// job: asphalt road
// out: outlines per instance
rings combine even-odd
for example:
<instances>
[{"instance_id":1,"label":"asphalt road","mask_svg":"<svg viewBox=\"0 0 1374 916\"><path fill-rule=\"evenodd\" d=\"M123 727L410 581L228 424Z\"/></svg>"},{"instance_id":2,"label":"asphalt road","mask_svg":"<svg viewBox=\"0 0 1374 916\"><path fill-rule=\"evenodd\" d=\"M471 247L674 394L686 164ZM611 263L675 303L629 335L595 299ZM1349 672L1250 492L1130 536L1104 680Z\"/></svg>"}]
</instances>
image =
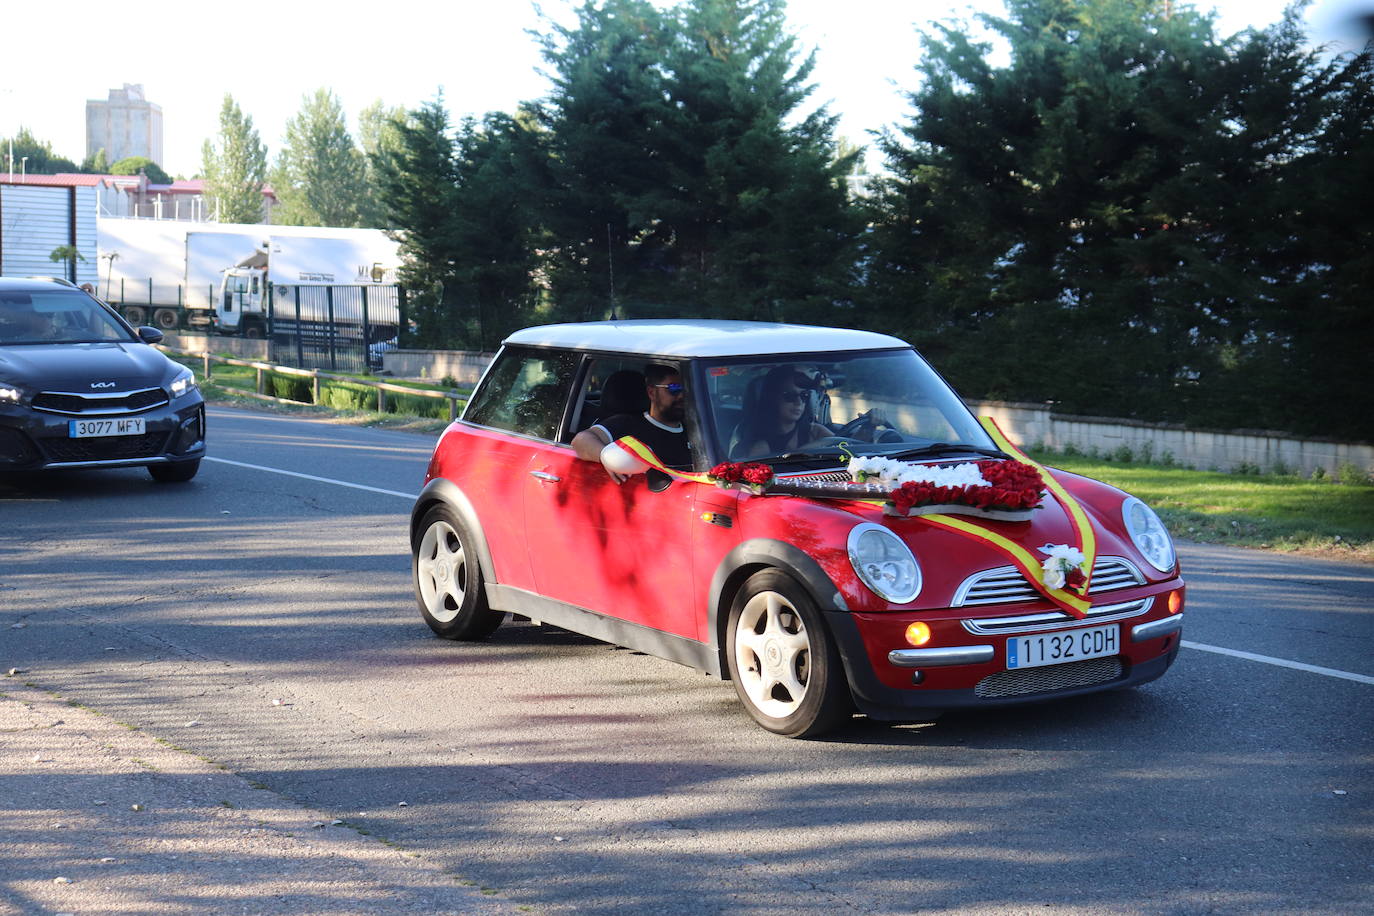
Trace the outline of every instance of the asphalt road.
<instances>
[{"instance_id":1,"label":"asphalt road","mask_svg":"<svg viewBox=\"0 0 1374 916\"><path fill-rule=\"evenodd\" d=\"M220 764L287 802L313 807L536 911L967 913L1374 913L1374 568L1181 543L1189 594L1184 649L1172 671L1147 687L1061 703L947 716L933 725L883 725L860 720L827 741L791 742L759 730L738 707L731 687L686 668L548 628L508 624L482 645L433 638L413 605L404 522L434 438L233 410L211 410L211 459L190 485L154 485L141 469L0 481L0 669L23 668L26 681Z\"/></svg>"}]
</instances>

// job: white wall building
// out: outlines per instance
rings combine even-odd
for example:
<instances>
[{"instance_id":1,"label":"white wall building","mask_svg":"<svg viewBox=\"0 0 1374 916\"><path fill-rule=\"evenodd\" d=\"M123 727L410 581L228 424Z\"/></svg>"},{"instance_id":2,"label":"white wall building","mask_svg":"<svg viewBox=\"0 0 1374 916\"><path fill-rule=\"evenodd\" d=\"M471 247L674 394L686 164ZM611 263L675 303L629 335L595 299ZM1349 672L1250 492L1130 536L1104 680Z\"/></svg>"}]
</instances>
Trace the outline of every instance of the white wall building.
<instances>
[{"instance_id":1,"label":"white wall building","mask_svg":"<svg viewBox=\"0 0 1374 916\"><path fill-rule=\"evenodd\" d=\"M123 89L110 89L108 100L88 100L86 106L86 152L89 157L102 148L106 151L107 161L113 163L130 156L144 156L159 164L163 162L163 134L162 111L160 106L145 100L141 84L124 84Z\"/></svg>"}]
</instances>

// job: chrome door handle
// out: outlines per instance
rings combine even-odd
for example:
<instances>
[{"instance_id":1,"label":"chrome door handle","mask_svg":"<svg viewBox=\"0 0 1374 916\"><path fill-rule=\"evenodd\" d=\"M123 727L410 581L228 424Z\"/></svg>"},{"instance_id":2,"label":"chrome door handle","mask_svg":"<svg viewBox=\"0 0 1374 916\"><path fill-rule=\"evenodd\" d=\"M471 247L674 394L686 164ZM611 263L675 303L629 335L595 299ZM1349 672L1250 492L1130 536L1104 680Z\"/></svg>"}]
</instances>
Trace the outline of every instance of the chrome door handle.
<instances>
[{"instance_id":1,"label":"chrome door handle","mask_svg":"<svg viewBox=\"0 0 1374 916\"><path fill-rule=\"evenodd\" d=\"M543 482L561 482L561 477L552 473L544 471L533 470L529 472L530 475Z\"/></svg>"}]
</instances>

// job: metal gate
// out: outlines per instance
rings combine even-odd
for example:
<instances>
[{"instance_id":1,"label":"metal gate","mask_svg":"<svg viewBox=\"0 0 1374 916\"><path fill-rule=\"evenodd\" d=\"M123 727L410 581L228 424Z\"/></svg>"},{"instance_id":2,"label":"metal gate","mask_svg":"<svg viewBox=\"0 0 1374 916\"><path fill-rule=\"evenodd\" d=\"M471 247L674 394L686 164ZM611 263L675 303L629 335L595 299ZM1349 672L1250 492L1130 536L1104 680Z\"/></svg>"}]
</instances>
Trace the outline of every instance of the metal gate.
<instances>
[{"instance_id":1,"label":"metal gate","mask_svg":"<svg viewBox=\"0 0 1374 916\"><path fill-rule=\"evenodd\" d=\"M277 364L334 371L361 371L380 368L382 352L395 346L405 294L397 285L370 284L366 285L305 286L272 285L269 311L270 359Z\"/></svg>"}]
</instances>

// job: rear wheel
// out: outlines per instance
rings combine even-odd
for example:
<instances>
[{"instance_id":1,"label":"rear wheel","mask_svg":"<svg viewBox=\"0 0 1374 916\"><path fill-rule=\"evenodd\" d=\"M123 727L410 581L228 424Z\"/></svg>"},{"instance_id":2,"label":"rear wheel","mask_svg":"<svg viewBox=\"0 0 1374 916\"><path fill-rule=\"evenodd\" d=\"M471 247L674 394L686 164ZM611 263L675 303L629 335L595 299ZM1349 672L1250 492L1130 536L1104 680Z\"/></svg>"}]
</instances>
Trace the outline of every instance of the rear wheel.
<instances>
[{"instance_id":1,"label":"rear wheel","mask_svg":"<svg viewBox=\"0 0 1374 916\"><path fill-rule=\"evenodd\" d=\"M132 325L136 327L146 324L146 311L141 307L131 306L124 308L123 313L126 320Z\"/></svg>"},{"instance_id":2,"label":"rear wheel","mask_svg":"<svg viewBox=\"0 0 1374 916\"><path fill-rule=\"evenodd\" d=\"M246 339L263 339L265 336L265 329L262 323L257 321L244 322L242 334Z\"/></svg>"},{"instance_id":3,"label":"rear wheel","mask_svg":"<svg viewBox=\"0 0 1374 916\"><path fill-rule=\"evenodd\" d=\"M179 319L176 311L169 309L157 309L153 315L155 325L160 329L166 331L176 329L179 323Z\"/></svg>"},{"instance_id":4,"label":"rear wheel","mask_svg":"<svg viewBox=\"0 0 1374 916\"><path fill-rule=\"evenodd\" d=\"M413 553L413 573L418 606L425 621L437 635L448 639L477 640L485 638L500 625L504 615L491 609L486 600L483 577L471 537L446 506L435 506L421 520L421 536Z\"/></svg>"},{"instance_id":5,"label":"rear wheel","mask_svg":"<svg viewBox=\"0 0 1374 916\"><path fill-rule=\"evenodd\" d=\"M764 570L751 576L733 602L727 630L727 659L735 688L748 713L765 729L789 737L812 737L831 730L850 716L852 704L838 651L810 595L788 575L776 570Z\"/></svg>"},{"instance_id":6,"label":"rear wheel","mask_svg":"<svg viewBox=\"0 0 1374 916\"><path fill-rule=\"evenodd\" d=\"M194 478L198 471L200 464L200 459L149 465L147 469L154 480L161 483L171 483L186 482Z\"/></svg>"}]
</instances>

